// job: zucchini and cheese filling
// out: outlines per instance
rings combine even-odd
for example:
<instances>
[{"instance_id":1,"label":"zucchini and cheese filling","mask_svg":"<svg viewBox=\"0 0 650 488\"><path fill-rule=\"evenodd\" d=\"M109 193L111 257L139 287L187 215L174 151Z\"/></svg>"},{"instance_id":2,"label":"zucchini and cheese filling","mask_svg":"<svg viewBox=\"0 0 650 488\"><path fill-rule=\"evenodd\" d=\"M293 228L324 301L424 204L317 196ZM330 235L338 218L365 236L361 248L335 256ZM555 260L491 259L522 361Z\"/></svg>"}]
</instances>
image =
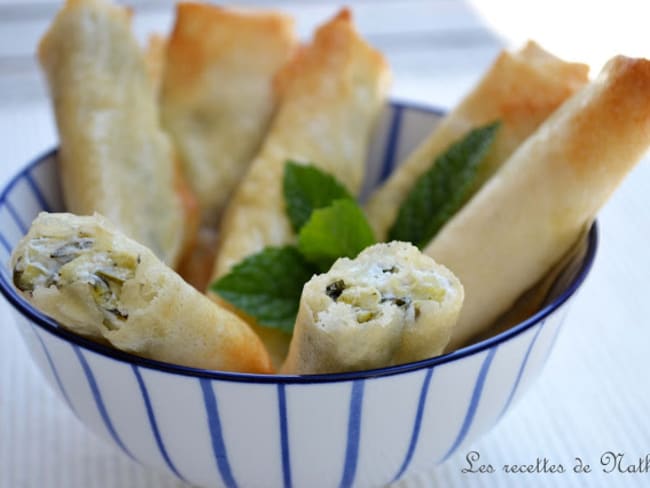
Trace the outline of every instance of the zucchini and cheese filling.
<instances>
[{"instance_id":1,"label":"zucchini and cheese filling","mask_svg":"<svg viewBox=\"0 0 650 488\"><path fill-rule=\"evenodd\" d=\"M283 367L285 373L305 374L326 373L376 368L423 359L439 354L446 346L463 301L463 288L457 278L448 270L420 252L415 246L400 241L370 246L354 259L340 258L327 273L315 276L304 287L293 337L287 359Z\"/></svg>"},{"instance_id":2,"label":"zucchini and cheese filling","mask_svg":"<svg viewBox=\"0 0 650 488\"><path fill-rule=\"evenodd\" d=\"M271 372L270 360L263 345L247 324L197 291L163 263L148 249L116 231L108 221L99 215L83 216L41 213L34 221L28 233L15 249L11 261L14 285L38 309L57 320L62 326L92 339L108 342L116 348L153 359L199 368L266 373Z\"/></svg>"},{"instance_id":3,"label":"zucchini and cheese filling","mask_svg":"<svg viewBox=\"0 0 650 488\"><path fill-rule=\"evenodd\" d=\"M18 257L13 273L14 285L23 292L32 292L37 288L54 286L58 288L69 286L78 281L88 284L90 294L98 308L102 310L104 317L102 325L110 329L117 329L128 316L127 312L121 309L119 302L122 286L126 280L133 278L137 257L131 254L122 253L114 254L109 250L102 252L92 252L96 242L94 238L82 234L78 237L66 242L59 236L50 236L38 237L26 243L24 255Z\"/></svg>"}]
</instances>

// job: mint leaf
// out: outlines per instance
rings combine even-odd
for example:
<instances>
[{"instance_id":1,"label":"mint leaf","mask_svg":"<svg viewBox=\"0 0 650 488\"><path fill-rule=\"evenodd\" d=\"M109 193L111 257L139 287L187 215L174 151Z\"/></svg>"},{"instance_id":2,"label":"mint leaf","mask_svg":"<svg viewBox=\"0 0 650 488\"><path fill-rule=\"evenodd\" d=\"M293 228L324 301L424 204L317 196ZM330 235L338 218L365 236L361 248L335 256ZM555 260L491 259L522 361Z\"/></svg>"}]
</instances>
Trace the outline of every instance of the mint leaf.
<instances>
[{"instance_id":1,"label":"mint leaf","mask_svg":"<svg viewBox=\"0 0 650 488\"><path fill-rule=\"evenodd\" d=\"M330 206L315 210L308 221L301 229L298 239L298 247L305 259L317 265L323 271L327 271L338 257L354 257L366 247L376 242L371 228L363 212L354 200L340 199L334 201Z\"/></svg>"},{"instance_id":2,"label":"mint leaf","mask_svg":"<svg viewBox=\"0 0 650 488\"><path fill-rule=\"evenodd\" d=\"M345 198L352 200L353 198L344 186L337 181L334 177L311 165L302 165L288 160L285 165L283 184L283 190L287 213L295 232L299 232L302 227L308 220L313 210L327 206L337 199Z\"/></svg>"},{"instance_id":3,"label":"mint leaf","mask_svg":"<svg viewBox=\"0 0 650 488\"><path fill-rule=\"evenodd\" d=\"M292 332L296 317L303 286L317 270L305 260L294 246L268 247L256 254L249 256L239 263L227 274L212 284L210 288L237 308L254 318L261 325L282 330L288 333Z\"/></svg>"},{"instance_id":4,"label":"mint leaf","mask_svg":"<svg viewBox=\"0 0 650 488\"><path fill-rule=\"evenodd\" d=\"M496 122L470 131L465 137L451 145L445 152L436 158L432 167L419 178L401 205L396 220L388 232L389 240L409 241L421 248L427 245L440 229L462 206L470 197L478 172L478 167L484 159L495 138L501 122Z\"/></svg>"}]
</instances>

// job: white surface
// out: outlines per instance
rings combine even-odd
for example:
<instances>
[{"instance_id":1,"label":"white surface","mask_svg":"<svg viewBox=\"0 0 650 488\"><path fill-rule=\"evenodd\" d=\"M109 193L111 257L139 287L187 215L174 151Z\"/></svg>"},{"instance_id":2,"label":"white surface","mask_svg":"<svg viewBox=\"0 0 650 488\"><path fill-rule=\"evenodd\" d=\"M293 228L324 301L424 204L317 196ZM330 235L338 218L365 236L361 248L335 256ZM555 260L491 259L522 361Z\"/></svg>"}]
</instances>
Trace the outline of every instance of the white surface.
<instances>
[{"instance_id":1,"label":"white surface","mask_svg":"<svg viewBox=\"0 0 650 488\"><path fill-rule=\"evenodd\" d=\"M646 160L639 164L600 213L600 250L592 273L570 311L553 355L537 384L490 433L466 450L480 451L481 460L496 467L495 474L464 474L466 452L456 455L434 472L411 478L405 486L648 486L650 473L603 473L599 460L604 451L625 452L625 464L635 464L650 451L650 387L646 378L650 367L650 302L648 298L650 219L650 162ZM0 301L0 488L72 488L181 487L174 479L143 469L87 431L47 387L30 361L4 301ZM488 34L477 34L474 26L456 31L445 30L443 22L432 33L420 32L393 37L378 34L375 41L387 51L395 72L395 94L404 98L426 101L449 107L466 91L496 52L496 41ZM42 101L42 91L30 70L1 73L4 59L0 59L0 149L0 187L26 161L52 146L56 139L49 107ZM561 474L506 474L501 469L504 464L535 463L537 458L563 464L568 472ZM470 16L454 2L419 2L431 6L431 21L454 10L462 19ZM592 473L578 475L571 472L577 456L592 465ZM385 23L400 22L407 27L408 11L401 16L385 16ZM377 15L381 15L381 6L392 2L377 2Z\"/></svg>"},{"instance_id":2,"label":"white surface","mask_svg":"<svg viewBox=\"0 0 650 488\"><path fill-rule=\"evenodd\" d=\"M472 4L481 12L492 26L504 35L509 42L517 45L532 37L558 55L570 59L576 59L591 65L595 69L600 69L607 59L620 53L624 53L629 56L648 56L647 44L644 40L650 6L647 2L635 0L600 1L588 0L574 0L569 2L562 0L528 1L494 0L487 2L479 0L471 0Z\"/></svg>"}]
</instances>

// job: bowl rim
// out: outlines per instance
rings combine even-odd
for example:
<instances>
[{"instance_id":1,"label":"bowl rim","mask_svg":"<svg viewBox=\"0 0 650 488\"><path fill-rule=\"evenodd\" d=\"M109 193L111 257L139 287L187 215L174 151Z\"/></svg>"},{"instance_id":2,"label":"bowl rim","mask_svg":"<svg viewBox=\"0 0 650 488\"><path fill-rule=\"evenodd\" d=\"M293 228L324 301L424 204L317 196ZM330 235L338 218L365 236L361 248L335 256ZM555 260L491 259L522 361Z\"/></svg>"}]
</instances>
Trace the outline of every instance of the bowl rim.
<instances>
[{"instance_id":1,"label":"bowl rim","mask_svg":"<svg viewBox=\"0 0 650 488\"><path fill-rule=\"evenodd\" d=\"M445 354L413 362L386 367L352 372L300 375L264 374L231 372L194 368L141 357L93 341L59 326L56 321L36 309L16 291L12 284L7 281L4 274L0 272L0 292L16 311L45 331L75 345L94 352L110 359L165 373L207 379L233 382L271 384L291 384L298 383L307 384L340 382L391 376L434 367L461 359L497 346L522 333L541 322L567 302L582 285L593 266L598 245L598 225L595 219L589 231L587 249L579 269L567 288L550 303L525 320L494 336ZM19 170L0 191L0 204L8 200L8 195L16 184L35 168L58 153L58 146L41 154ZM443 117L445 111L416 102L398 101L393 100L389 103L393 108L415 110Z\"/></svg>"}]
</instances>

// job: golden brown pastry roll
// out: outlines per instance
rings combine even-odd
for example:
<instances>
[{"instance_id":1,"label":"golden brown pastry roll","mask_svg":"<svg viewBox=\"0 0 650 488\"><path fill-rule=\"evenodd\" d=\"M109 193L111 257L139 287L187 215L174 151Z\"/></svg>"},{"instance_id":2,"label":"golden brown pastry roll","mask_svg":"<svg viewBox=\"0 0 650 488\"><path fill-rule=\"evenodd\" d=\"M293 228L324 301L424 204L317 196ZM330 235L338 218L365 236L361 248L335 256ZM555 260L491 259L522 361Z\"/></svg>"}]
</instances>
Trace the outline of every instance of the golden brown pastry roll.
<instances>
[{"instance_id":1,"label":"golden brown pastry roll","mask_svg":"<svg viewBox=\"0 0 650 488\"><path fill-rule=\"evenodd\" d=\"M91 214L96 211L105 215L125 233L150 248L167 264L176 265L188 237L192 234L191 199L183 192L171 142L160 126L154 84L148 72L144 57L131 31L129 11L101 0L68 0L39 45L39 58L47 77L54 106L60 141L59 155L61 176L67 210L79 214Z\"/></svg>"},{"instance_id":2,"label":"golden brown pastry roll","mask_svg":"<svg viewBox=\"0 0 650 488\"><path fill-rule=\"evenodd\" d=\"M281 72L278 80L282 94L282 99L263 145L225 211L221 227L221 241L214 272L215 276L220 276L245 257L258 252L268 245L281 245L295 240L294 233L286 216L282 190L282 178L286 161L290 159L297 162L310 163L330 173L346 185L351 192L357 193L362 182L369 138L376 118L383 105L388 85L389 74L387 65L381 54L366 43L355 30L350 13L345 10L317 30L313 42L300 51L296 58Z\"/></svg>"},{"instance_id":3,"label":"golden brown pastry roll","mask_svg":"<svg viewBox=\"0 0 650 488\"><path fill-rule=\"evenodd\" d=\"M642 156L650 144L650 61L619 56L609 61L596 79L566 102L523 143L500 170L440 232L426 248L424 252L454 271L465 287L466 299L459 321L454 330L448 350L457 348L482 331L499 315L508 309L521 294L539 280L570 248L626 174Z\"/></svg>"},{"instance_id":4,"label":"golden brown pastry roll","mask_svg":"<svg viewBox=\"0 0 650 488\"><path fill-rule=\"evenodd\" d=\"M177 7L176 22L168 43L161 100L163 124L172 136L182 158L183 168L199 201L204 223L215 225L223 206L255 155L267 129L277 98L273 85L273 76L288 60L296 45L292 18L278 13L262 11L241 11L197 3L180 3Z\"/></svg>"},{"instance_id":5,"label":"golden brown pastry roll","mask_svg":"<svg viewBox=\"0 0 650 488\"><path fill-rule=\"evenodd\" d=\"M165 68L165 64L167 45L167 40L164 36L157 34L153 34L149 36L144 55L147 70L154 86L154 93L158 95L161 87L163 75Z\"/></svg>"},{"instance_id":6,"label":"golden brown pastry roll","mask_svg":"<svg viewBox=\"0 0 650 488\"><path fill-rule=\"evenodd\" d=\"M391 226L396 219L401 203L420 176L428 170L437 156L444 152L451 144L460 139L471 130L497 120L502 121L497 137L488 155L480 168L475 190L479 188L532 132L559 106L588 81L588 66L581 64L565 62L550 54L532 41L515 53L503 51L473 89L456 108L446 115L433 131L408 157L393 173L387 181L372 194L366 205L369 220L379 239L385 239Z\"/></svg>"},{"instance_id":7,"label":"golden brown pastry roll","mask_svg":"<svg viewBox=\"0 0 650 488\"><path fill-rule=\"evenodd\" d=\"M446 346L463 301L463 287L450 271L419 251L416 247L408 243L394 241L368 247L354 259L339 258L327 273L315 276L304 286L290 349L281 372L289 374L307 374L330 373L377 368L424 359L440 354Z\"/></svg>"},{"instance_id":8,"label":"golden brown pastry roll","mask_svg":"<svg viewBox=\"0 0 650 488\"><path fill-rule=\"evenodd\" d=\"M105 339L118 349L152 359L193 367L220 370L265 373L271 372L270 361L262 344L245 322L217 305L186 283L173 271L156 258L150 250L121 234L100 215L86 216L41 213L34 221L28 233L14 251L11 261L14 284L35 307L56 320L65 328L94 339Z\"/></svg>"}]
</instances>

